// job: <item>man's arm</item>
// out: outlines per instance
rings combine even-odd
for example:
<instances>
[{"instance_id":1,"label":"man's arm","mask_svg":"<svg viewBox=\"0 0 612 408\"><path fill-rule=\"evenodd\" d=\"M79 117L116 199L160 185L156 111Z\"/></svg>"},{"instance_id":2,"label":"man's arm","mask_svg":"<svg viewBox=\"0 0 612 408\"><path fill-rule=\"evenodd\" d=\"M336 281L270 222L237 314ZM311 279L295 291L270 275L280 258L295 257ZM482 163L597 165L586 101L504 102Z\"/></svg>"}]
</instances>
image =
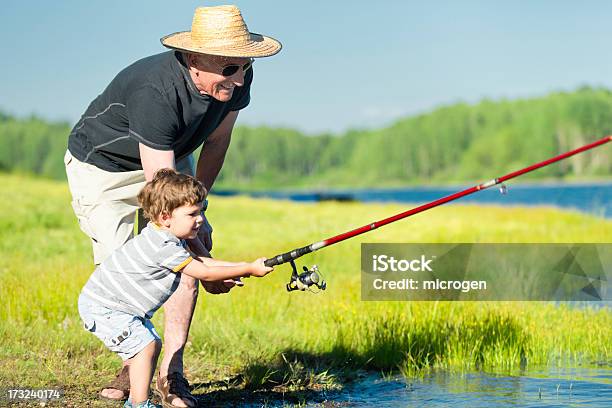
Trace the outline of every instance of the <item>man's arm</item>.
<instances>
[{"instance_id":1,"label":"man's arm","mask_svg":"<svg viewBox=\"0 0 612 408\"><path fill-rule=\"evenodd\" d=\"M162 168L167 168L176 169L174 151L171 150L167 151L153 149L139 142L139 148L141 161L145 176L146 182L151 181L156 171Z\"/></svg>"},{"instance_id":2,"label":"man's arm","mask_svg":"<svg viewBox=\"0 0 612 408\"><path fill-rule=\"evenodd\" d=\"M207 139L200 153L197 165L196 174L196 178L201 181L209 192L217 177L221 169L230 143L232 131L238 115L238 111L230 111L227 115ZM212 228L205 217L203 226L198 235L203 247L208 251L206 253L200 251L197 244L193 248L199 256L209 256L208 252L212 249Z\"/></svg>"},{"instance_id":3,"label":"man's arm","mask_svg":"<svg viewBox=\"0 0 612 408\"><path fill-rule=\"evenodd\" d=\"M222 167L230 142L232 131L238 115L238 111L230 111L227 115L214 131L208 137L202 149L197 163L196 178L202 182L208 191L211 189Z\"/></svg>"},{"instance_id":4,"label":"man's arm","mask_svg":"<svg viewBox=\"0 0 612 408\"><path fill-rule=\"evenodd\" d=\"M198 159L196 171L196 178L202 182L207 190L210 191L223 165L226 153L229 147L232 131L238 115L238 111L230 111L214 131L208 137L202 149ZM200 230L199 239L191 240L189 244L192 249L199 256L210 257L209 250L212 249L212 228L205 218L205 222ZM201 282L206 290L211 293L227 292L232 287L237 284L242 285L240 281L211 282Z\"/></svg>"}]
</instances>

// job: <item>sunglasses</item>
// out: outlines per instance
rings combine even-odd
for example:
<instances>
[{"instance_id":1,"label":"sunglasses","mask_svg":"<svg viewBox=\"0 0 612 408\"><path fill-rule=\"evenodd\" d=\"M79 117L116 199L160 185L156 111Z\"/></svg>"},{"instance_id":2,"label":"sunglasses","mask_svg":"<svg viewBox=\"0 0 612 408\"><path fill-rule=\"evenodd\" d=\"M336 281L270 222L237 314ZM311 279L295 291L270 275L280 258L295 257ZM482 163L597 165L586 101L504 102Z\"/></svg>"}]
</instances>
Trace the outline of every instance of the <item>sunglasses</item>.
<instances>
[{"instance_id":1,"label":"sunglasses","mask_svg":"<svg viewBox=\"0 0 612 408\"><path fill-rule=\"evenodd\" d=\"M250 58L248 62L242 65L236 64L232 64L223 66L223 67L219 66L221 69L221 75L225 76L226 77L230 77L238 72L238 71L241 67L244 73L245 72L247 71L251 68L254 61L254 59Z\"/></svg>"}]
</instances>

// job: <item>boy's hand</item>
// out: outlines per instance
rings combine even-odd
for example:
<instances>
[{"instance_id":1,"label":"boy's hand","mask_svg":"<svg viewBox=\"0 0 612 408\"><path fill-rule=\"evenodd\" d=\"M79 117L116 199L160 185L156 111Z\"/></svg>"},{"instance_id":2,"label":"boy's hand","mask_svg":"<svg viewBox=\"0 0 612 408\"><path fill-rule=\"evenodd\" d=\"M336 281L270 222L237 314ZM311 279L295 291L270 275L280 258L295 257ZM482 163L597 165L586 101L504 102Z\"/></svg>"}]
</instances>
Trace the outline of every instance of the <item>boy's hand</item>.
<instances>
[{"instance_id":1,"label":"boy's hand","mask_svg":"<svg viewBox=\"0 0 612 408\"><path fill-rule=\"evenodd\" d=\"M258 258L258 259L251 263L252 270L251 271L251 276L262 277L266 275L273 270L273 267L271 267L265 266L264 261L265 263L266 258L261 257L263 258Z\"/></svg>"}]
</instances>

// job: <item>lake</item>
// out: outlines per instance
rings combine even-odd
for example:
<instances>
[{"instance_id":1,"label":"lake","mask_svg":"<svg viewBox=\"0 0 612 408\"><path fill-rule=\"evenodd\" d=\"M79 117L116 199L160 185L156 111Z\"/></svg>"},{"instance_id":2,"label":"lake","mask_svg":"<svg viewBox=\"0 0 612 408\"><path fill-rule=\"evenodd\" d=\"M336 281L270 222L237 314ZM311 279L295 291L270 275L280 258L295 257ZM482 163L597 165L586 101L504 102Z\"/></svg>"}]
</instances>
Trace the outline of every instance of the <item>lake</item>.
<instances>
[{"instance_id":1,"label":"lake","mask_svg":"<svg viewBox=\"0 0 612 408\"><path fill-rule=\"evenodd\" d=\"M607 218L612 218L612 183L570 184L514 184L506 183L507 190L505 194L500 193L499 185L456 200L455 203L474 203L507 206L553 206L567 209L571 209ZM457 192L470 186L454 186L452 187L423 187L388 189L341 189L302 191L276 191L242 192L238 190L226 190L214 191L213 194L228 196L243 194L253 197L279 199L306 202L314 202L327 200L369 202L392 202L409 203L416 205L432 201Z\"/></svg>"},{"instance_id":2,"label":"lake","mask_svg":"<svg viewBox=\"0 0 612 408\"><path fill-rule=\"evenodd\" d=\"M583 407L612 407L612 371L608 368L590 368L567 369L556 368L551 370L531 371L514 375L477 373L457 374L440 371L426 374L423 378L408 380L400 376L389 379L383 379L376 375L372 375L353 385L345 387L342 392L329 399L340 406L359 407L418 407L437 406L470 407L514 406L529 407L558 407L562 406Z\"/></svg>"}]
</instances>

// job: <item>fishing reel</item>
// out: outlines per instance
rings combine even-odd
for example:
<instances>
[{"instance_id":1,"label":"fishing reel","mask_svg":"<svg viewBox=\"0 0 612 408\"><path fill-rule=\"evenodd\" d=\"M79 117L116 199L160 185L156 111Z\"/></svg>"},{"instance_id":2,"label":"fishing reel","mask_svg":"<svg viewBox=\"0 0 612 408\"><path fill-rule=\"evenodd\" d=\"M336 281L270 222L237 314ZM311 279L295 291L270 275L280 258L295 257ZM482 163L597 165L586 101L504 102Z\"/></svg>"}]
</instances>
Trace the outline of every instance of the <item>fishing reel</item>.
<instances>
[{"instance_id":1,"label":"fishing reel","mask_svg":"<svg viewBox=\"0 0 612 408\"><path fill-rule=\"evenodd\" d=\"M321 290L326 290L326 281L322 279L319 271L317 265L313 265L309 270L305 265L303 268L303 272L299 275L295 263L292 259L290 262L292 269L292 273L289 284L288 282L286 286L288 292L298 290L303 291L307 290L315 292L311 289L313 286Z\"/></svg>"}]
</instances>

